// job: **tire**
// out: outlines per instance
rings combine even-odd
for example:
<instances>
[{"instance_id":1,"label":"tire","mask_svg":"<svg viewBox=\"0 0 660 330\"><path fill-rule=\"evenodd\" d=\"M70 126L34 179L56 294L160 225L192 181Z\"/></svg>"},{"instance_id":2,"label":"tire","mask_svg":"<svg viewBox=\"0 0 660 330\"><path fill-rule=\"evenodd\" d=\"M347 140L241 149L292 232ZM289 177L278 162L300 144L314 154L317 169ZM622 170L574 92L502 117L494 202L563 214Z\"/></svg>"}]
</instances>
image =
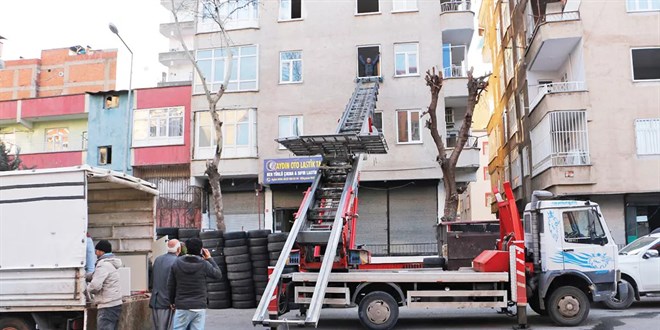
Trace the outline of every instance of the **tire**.
<instances>
[{"instance_id":1,"label":"tire","mask_svg":"<svg viewBox=\"0 0 660 330\"><path fill-rule=\"evenodd\" d=\"M541 309L540 304L539 298L538 298L535 293L529 300L528 298L528 304L533 311L542 316L546 316L549 314L548 313L547 309Z\"/></svg>"},{"instance_id":2,"label":"tire","mask_svg":"<svg viewBox=\"0 0 660 330\"><path fill-rule=\"evenodd\" d=\"M268 269L263 267L254 267L254 264L252 269L253 275L259 275L266 276L267 278L268 273Z\"/></svg>"},{"instance_id":3,"label":"tire","mask_svg":"<svg viewBox=\"0 0 660 330\"><path fill-rule=\"evenodd\" d=\"M268 281L268 275L254 275L253 273L253 278L254 282L261 282Z\"/></svg>"},{"instance_id":4,"label":"tire","mask_svg":"<svg viewBox=\"0 0 660 330\"><path fill-rule=\"evenodd\" d=\"M445 269L446 267L446 261L444 257L434 257L430 258L424 258L423 261L423 267L426 268L440 268Z\"/></svg>"},{"instance_id":5,"label":"tire","mask_svg":"<svg viewBox=\"0 0 660 330\"><path fill-rule=\"evenodd\" d=\"M226 291L230 288L228 283L226 281L222 280L218 282L208 283L207 284L207 292L213 292Z\"/></svg>"},{"instance_id":6,"label":"tire","mask_svg":"<svg viewBox=\"0 0 660 330\"><path fill-rule=\"evenodd\" d=\"M200 239L204 240L205 239L212 239L223 238L223 232L215 230L210 230L206 231L201 231L199 234Z\"/></svg>"},{"instance_id":7,"label":"tire","mask_svg":"<svg viewBox=\"0 0 660 330\"><path fill-rule=\"evenodd\" d=\"M250 246L249 248L249 252L251 255L254 254L263 254L268 253L268 250L266 246Z\"/></svg>"},{"instance_id":8,"label":"tire","mask_svg":"<svg viewBox=\"0 0 660 330\"><path fill-rule=\"evenodd\" d=\"M250 238L267 238L271 233L271 231L269 230L251 230L247 232L247 237Z\"/></svg>"},{"instance_id":9,"label":"tire","mask_svg":"<svg viewBox=\"0 0 660 330\"><path fill-rule=\"evenodd\" d=\"M623 285L626 285L628 289L628 294L624 299L620 299L620 295L618 292L615 297L611 297L611 298L604 301L604 304L610 309L621 310L629 308L635 300L635 291L633 286L626 280L622 279L621 281Z\"/></svg>"},{"instance_id":10,"label":"tire","mask_svg":"<svg viewBox=\"0 0 660 330\"><path fill-rule=\"evenodd\" d=\"M179 228L178 233L179 238L183 240L185 240L191 238L199 238L200 231L199 229L191 228Z\"/></svg>"},{"instance_id":11,"label":"tire","mask_svg":"<svg viewBox=\"0 0 660 330\"><path fill-rule=\"evenodd\" d=\"M229 272L227 273L227 277L230 281L234 280L249 279L251 282L252 280L252 275L251 271L242 271L240 272Z\"/></svg>"},{"instance_id":12,"label":"tire","mask_svg":"<svg viewBox=\"0 0 660 330\"><path fill-rule=\"evenodd\" d=\"M360 301L358 309L358 315L361 323L365 328L375 330L386 330L393 329L397 322L399 313L398 305L394 298L387 293L380 291L375 291L368 294Z\"/></svg>"},{"instance_id":13,"label":"tire","mask_svg":"<svg viewBox=\"0 0 660 330\"><path fill-rule=\"evenodd\" d=\"M225 262L226 260L227 264L233 264L249 262L251 261L249 256L245 254L241 254L243 255L226 256L225 258Z\"/></svg>"},{"instance_id":14,"label":"tire","mask_svg":"<svg viewBox=\"0 0 660 330\"><path fill-rule=\"evenodd\" d=\"M223 249L225 248L218 247L210 249L211 256L215 257L220 256L224 256Z\"/></svg>"},{"instance_id":15,"label":"tire","mask_svg":"<svg viewBox=\"0 0 660 330\"><path fill-rule=\"evenodd\" d=\"M246 255L247 257L248 251L248 247L246 246L239 246L237 247L226 247L224 248L224 252L225 256L229 256Z\"/></svg>"},{"instance_id":16,"label":"tire","mask_svg":"<svg viewBox=\"0 0 660 330\"><path fill-rule=\"evenodd\" d=\"M222 239L214 238L212 239L202 239L202 241L203 247L209 249L209 248L213 249L217 249L221 240Z\"/></svg>"},{"instance_id":17,"label":"tire","mask_svg":"<svg viewBox=\"0 0 660 330\"><path fill-rule=\"evenodd\" d=\"M282 242L286 241L288 237L288 233L273 233L268 236L268 241L269 243L274 242Z\"/></svg>"},{"instance_id":18,"label":"tire","mask_svg":"<svg viewBox=\"0 0 660 330\"><path fill-rule=\"evenodd\" d=\"M238 231L234 232L227 232L223 234L223 238L226 240L231 240L236 239L247 238L247 234L243 231Z\"/></svg>"},{"instance_id":19,"label":"tire","mask_svg":"<svg viewBox=\"0 0 660 330\"><path fill-rule=\"evenodd\" d=\"M270 242L272 243L268 243L267 248L268 246L268 251L272 251L273 252L278 251L282 251L283 248L286 242Z\"/></svg>"},{"instance_id":20,"label":"tire","mask_svg":"<svg viewBox=\"0 0 660 330\"><path fill-rule=\"evenodd\" d=\"M246 301L233 301L232 303L232 307L238 309L247 309L256 307L256 301L253 299Z\"/></svg>"},{"instance_id":21,"label":"tire","mask_svg":"<svg viewBox=\"0 0 660 330\"><path fill-rule=\"evenodd\" d=\"M274 252L269 252L269 259L272 261L276 261L278 260L281 253L281 251L278 251Z\"/></svg>"},{"instance_id":22,"label":"tire","mask_svg":"<svg viewBox=\"0 0 660 330\"><path fill-rule=\"evenodd\" d=\"M253 302L255 299L255 294L253 290L252 292L246 293L232 293L231 297L233 302L244 301L252 300Z\"/></svg>"},{"instance_id":23,"label":"tire","mask_svg":"<svg viewBox=\"0 0 660 330\"><path fill-rule=\"evenodd\" d=\"M232 305L230 299L225 299L227 300L209 300L208 303L208 308L211 309L224 309L231 308Z\"/></svg>"},{"instance_id":24,"label":"tire","mask_svg":"<svg viewBox=\"0 0 660 330\"><path fill-rule=\"evenodd\" d=\"M264 254L251 254L250 256L250 260L254 262L263 261L269 261L269 257L268 253ZM267 264L266 265L267 267Z\"/></svg>"},{"instance_id":25,"label":"tire","mask_svg":"<svg viewBox=\"0 0 660 330\"><path fill-rule=\"evenodd\" d=\"M546 307L548 314L554 323L561 326L576 326L582 323L588 317L590 306L589 300L586 294L581 290L572 286L564 286L556 289L550 296L547 302Z\"/></svg>"},{"instance_id":26,"label":"tire","mask_svg":"<svg viewBox=\"0 0 660 330\"><path fill-rule=\"evenodd\" d=\"M249 271L252 269L252 265L249 261L244 263L228 264L227 269L229 273L236 272L240 272Z\"/></svg>"},{"instance_id":27,"label":"tire","mask_svg":"<svg viewBox=\"0 0 660 330\"><path fill-rule=\"evenodd\" d=\"M230 247L247 246L248 244L247 239L231 239L229 240L225 240L224 242L224 246L225 248Z\"/></svg>"},{"instance_id":28,"label":"tire","mask_svg":"<svg viewBox=\"0 0 660 330\"><path fill-rule=\"evenodd\" d=\"M251 246L267 246L268 242L268 239L266 238L248 238L248 245Z\"/></svg>"},{"instance_id":29,"label":"tire","mask_svg":"<svg viewBox=\"0 0 660 330\"><path fill-rule=\"evenodd\" d=\"M179 228L175 227L162 227L160 228L156 228L156 234L159 236L163 236L168 235L170 239L175 239L179 237Z\"/></svg>"},{"instance_id":30,"label":"tire","mask_svg":"<svg viewBox=\"0 0 660 330\"><path fill-rule=\"evenodd\" d=\"M18 317L6 317L0 318L0 329L5 329L26 330L31 330L35 328L35 323L30 320Z\"/></svg>"},{"instance_id":31,"label":"tire","mask_svg":"<svg viewBox=\"0 0 660 330\"><path fill-rule=\"evenodd\" d=\"M208 292L207 295L207 299L210 300L229 300L227 299L228 297L227 292Z\"/></svg>"},{"instance_id":32,"label":"tire","mask_svg":"<svg viewBox=\"0 0 660 330\"><path fill-rule=\"evenodd\" d=\"M263 260L256 260L252 259L252 264L254 268L267 268L269 265L269 261L267 257Z\"/></svg>"},{"instance_id":33,"label":"tire","mask_svg":"<svg viewBox=\"0 0 660 330\"><path fill-rule=\"evenodd\" d=\"M269 261L269 266L273 266L272 267L276 266L277 262L277 260L273 260Z\"/></svg>"},{"instance_id":34,"label":"tire","mask_svg":"<svg viewBox=\"0 0 660 330\"><path fill-rule=\"evenodd\" d=\"M255 290L254 287L250 286L235 286L231 288L231 294L250 294L254 295Z\"/></svg>"},{"instance_id":35,"label":"tire","mask_svg":"<svg viewBox=\"0 0 660 330\"><path fill-rule=\"evenodd\" d=\"M249 278L248 278L237 280L230 280L230 287L252 286L254 285L254 283L251 277Z\"/></svg>"},{"instance_id":36,"label":"tire","mask_svg":"<svg viewBox=\"0 0 660 330\"><path fill-rule=\"evenodd\" d=\"M213 260L219 265L217 266L226 265L225 257L223 256L212 256Z\"/></svg>"}]
</instances>

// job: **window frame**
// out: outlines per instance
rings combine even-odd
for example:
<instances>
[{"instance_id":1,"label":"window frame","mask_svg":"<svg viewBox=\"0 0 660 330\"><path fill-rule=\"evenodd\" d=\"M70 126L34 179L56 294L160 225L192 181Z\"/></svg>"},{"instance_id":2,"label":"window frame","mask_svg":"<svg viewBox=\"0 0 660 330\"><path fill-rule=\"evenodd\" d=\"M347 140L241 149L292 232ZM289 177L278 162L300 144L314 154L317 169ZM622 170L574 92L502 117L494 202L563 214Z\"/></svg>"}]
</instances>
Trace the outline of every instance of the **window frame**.
<instances>
[{"instance_id":1,"label":"window frame","mask_svg":"<svg viewBox=\"0 0 660 330\"><path fill-rule=\"evenodd\" d=\"M384 112L381 110L375 110L374 113L373 126L380 130L378 132L384 135ZM375 123L376 121L375 117L376 115L380 115L380 120L381 126L382 127L378 128Z\"/></svg>"},{"instance_id":2,"label":"window frame","mask_svg":"<svg viewBox=\"0 0 660 330\"><path fill-rule=\"evenodd\" d=\"M257 147L257 108L225 108L216 110L223 122L223 140L224 144L221 159L258 158ZM211 115L208 110L203 110L194 112L194 134L194 138L193 160L202 160L212 158L215 151L215 131L211 120L211 131L209 146L199 146L201 128L200 123L202 115ZM248 133L248 144L244 145L232 144L234 145L227 144L228 139L227 130L233 124L235 128L240 122L234 121L233 123L226 119L226 114L230 111L241 111L243 110L248 111L248 117L247 125Z\"/></svg>"},{"instance_id":3,"label":"window frame","mask_svg":"<svg viewBox=\"0 0 660 330\"><path fill-rule=\"evenodd\" d=\"M285 22L300 21L304 20L304 0L300 0L300 18L291 18L292 10L293 6L292 5L293 0L279 0L278 3L278 22ZM282 3L283 1L287 1L290 3L289 10L289 18L282 18Z\"/></svg>"},{"instance_id":4,"label":"window frame","mask_svg":"<svg viewBox=\"0 0 660 330\"><path fill-rule=\"evenodd\" d=\"M629 13L650 12L656 11L660 11L660 0L626 0L626 11ZM637 6L635 7L639 8L639 3L644 2L645 2L649 5L649 9L638 9L631 10L629 6L630 2L634 2ZM651 8L651 4L657 1L659 6L658 8Z\"/></svg>"},{"instance_id":5,"label":"window frame","mask_svg":"<svg viewBox=\"0 0 660 330\"><path fill-rule=\"evenodd\" d=\"M655 135L660 136L660 118L641 118L635 120L634 127L635 133L636 155L645 157L648 156L656 156L660 155L660 143L653 148L653 146L646 146L645 150L640 150L641 146L640 141L640 136L638 131L639 129L638 124L642 122L646 122L650 125L657 125L658 127L657 131L655 131ZM646 130L647 131L653 133L652 127ZM657 149L658 151L654 153L653 149ZM642 153L639 151L646 151Z\"/></svg>"},{"instance_id":6,"label":"window frame","mask_svg":"<svg viewBox=\"0 0 660 330\"><path fill-rule=\"evenodd\" d=\"M635 50L652 49L656 49L660 50L660 46L655 46L657 47L631 47L630 50L630 57L631 73L631 77L633 82L660 82L660 77L653 79L635 79L635 68L633 58L633 51Z\"/></svg>"},{"instance_id":7,"label":"window frame","mask_svg":"<svg viewBox=\"0 0 660 330\"><path fill-rule=\"evenodd\" d=\"M176 106L172 107L151 108L143 109L136 109L133 114L132 141L132 147L145 147L154 146L177 145L182 145L185 143L186 127L185 123L186 121L185 106ZM167 110L166 116L164 118L165 120L166 136L156 136L152 137L150 133L151 125L152 113L159 110ZM179 118L181 119L181 136L170 136L170 124L172 119ZM140 139L137 138L136 129L140 128L137 121L144 121L144 124L140 123L140 125L145 125L146 131L146 138ZM172 116L171 111L181 111L181 116ZM142 118L136 119L138 114L141 115L146 113L146 116L143 120Z\"/></svg>"},{"instance_id":8,"label":"window frame","mask_svg":"<svg viewBox=\"0 0 660 330\"><path fill-rule=\"evenodd\" d=\"M118 108L120 104L120 100L119 95L111 94L106 94L103 99L103 109L109 110ZM107 99L110 98L110 100ZM109 100L110 104L108 102Z\"/></svg>"},{"instance_id":9,"label":"window frame","mask_svg":"<svg viewBox=\"0 0 660 330\"><path fill-rule=\"evenodd\" d=\"M355 11L354 15L356 16L375 15L382 14L381 1L379 0L375 0L378 4L378 11L372 12L359 13L358 10L358 4L360 0L355 0ZM366 1L368 0L363 0Z\"/></svg>"},{"instance_id":10,"label":"window frame","mask_svg":"<svg viewBox=\"0 0 660 330\"><path fill-rule=\"evenodd\" d=\"M381 45L379 44L368 44L366 45L360 45L356 46L357 55L355 59L356 59L357 68L356 73L356 78L360 78L383 77L382 70L382 66ZM360 68L361 64L360 59L360 49L363 48L371 48L373 47L377 47L378 49L378 53L379 59L377 63L376 62L377 75L369 76L360 76Z\"/></svg>"},{"instance_id":11,"label":"window frame","mask_svg":"<svg viewBox=\"0 0 660 330\"><path fill-rule=\"evenodd\" d=\"M222 0L220 8L223 12L220 18L225 22L224 27L225 30L253 29L259 27L259 22L260 12L259 8L260 2L259 0ZM210 0L203 0L199 2L198 8L199 18L196 25L196 32L201 33L216 32L221 30L215 21L212 16L210 20L206 18L205 9L205 3L214 1ZM248 11L249 16L247 19L232 19L224 15L232 10L226 10L228 2L238 2L240 1L247 1L247 6L241 9ZM238 15L236 11L231 14L234 15Z\"/></svg>"},{"instance_id":12,"label":"window frame","mask_svg":"<svg viewBox=\"0 0 660 330\"><path fill-rule=\"evenodd\" d=\"M301 113L300 115L282 115L278 116L278 138L295 137L303 135L304 129L304 117ZM280 136L281 126L281 120L284 118L289 119L289 124L288 131L290 134L286 136ZM299 134L295 136L292 132L293 127L292 118L297 118L299 125ZM283 150L287 149L286 147L278 143L278 149Z\"/></svg>"},{"instance_id":13,"label":"window frame","mask_svg":"<svg viewBox=\"0 0 660 330\"><path fill-rule=\"evenodd\" d=\"M393 0L392 3L392 13L402 13L413 12L417 12L419 11L418 2L417 0ZM398 2L399 3L403 3L406 8L404 9L395 9L396 5L394 5ZM414 4L413 8L407 8L410 3Z\"/></svg>"},{"instance_id":14,"label":"window frame","mask_svg":"<svg viewBox=\"0 0 660 330\"><path fill-rule=\"evenodd\" d=\"M403 144L401 145L410 144L423 144L422 114L422 109L397 109L395 113L396 113L397 133L397 144ZM400 141L399 130L399 112L406 112L406 123L407 135L408 141ZM419 140L412 141L412 128L411 113L413 112L417 112L419 117Z\"/></svg>"},{"instance_id":15,"label":"window frame","mask_svg":"<svg viewBox=\"0 0 660 330\"><path fill-rule=\"evenodd\" d=\"M605 230L602 225L596 210L594 209L571 209L567 210L562 210L561 215L562 233L564 243L573 244L608 244L608 239ZM571 229L577 229L580 234L580 224L577 222L582 218L576 218L575 214L567 219L564 219L564 214L581 213L587 213L587 230L589 230L589 222L593 220L594 227L593 232L589 232L587 237L567 237L567 229L565 225L565 221L573 222L571 225ZM593 236L598 235L597 230L600 228L601 236ZM573 224L576 226L573 228ZM586 240L584 241L578 241L580 240Z\"/></svg>"},{"instance_id":16,"label":"window frame","mask_svg":"<svg viewBox=\"0 0 660 330\"><path fill-rule=\"evenodd\" d=\"M289 84L302 84L304 80L304 75L303 50L289 50L285 51L279 51L279 69L278 73L279 77L279 83L284 85ZM292 80L293 76L293 62L300 62L300 80L298 81L291 80L287 81L282 81L282 65L286 62L288 62L290 66L289 69L289 76ZM282 53L292 53L296 52L300 53L300 59L290 59L282 60Z\"/></svg>"},{"instance_id":17,"label":"window frame","mask_svg":"<svg viewBox=\"0 0 660 330\"><path fill-rule=\"evenodd\" d=\"M406 42L404 43L395 43L393 48L394 56L394 77L415 77L420 76L420 69L419 71L420 65L419 42ZM397 52L397 47L405 45L415 45L416 50L414 51L417 66L416 67L417 73L410 73L409 55L413 53L409 52L400 52L402 51ZM404 54L404 58L405 74L397 74L397 55Z\"/></svg>"},{"instance_id":18,"label":"window frame","mask_svg":"<svg viewBox=\"0 0 660 330\"><path fill-rule=\"evenodd\" d=\"M97 161L98 165L112 165L112 146L110 145L106 145L102 146L98 146L97 149ZM100 150L105 149L105 160L104 162L100 161L102 160L101 156L102 154Z\"/></svg>"},{"instance_id":19,"label":"window frame","mask_svg":"<svg viewBox=\"0 0 660 330\"><path fill-rule=\"evenodd\" d=\"M224 63L226 60L227 56L217 57L215 55L216 51L221 52L234 49L239 49L239 55L234 55L232 61L236 61L238 65L236 66L232 66L232 72L236 72L240 76L241 58L255 57L255 79L240 79L232 80L231 76L225 93L229 93L252 92L259 91L259 44L250 44L248 45L239 45L232 47L208 48L196 50L195 57L196 61L199 63L200 59L198 54L201 52L210 51L212 56L203 58L200 60L210 60L210 71L206 78L207 79L206 83L212 93L217 92L217 89L214 89L214 85L219 85L223 83L223 81L210 80L209 76L212 80L215 75L216 69L216 62L223 60L223 66L222 70L224 71ZM196 72L193 87L193 95L197 95L204 94L201 79L203 78ZM254 81L255 85L254 89L228 89L233 84L237 84L237 87L241 87L241 83L248 83ZM241 55L241 49L250 47L254 47L255 49L254 55Z\"/></svg>"},{"instance_id":20,"label":"window frame","mask_svg":"<svg viewBox=\"0 0 660 330\"><path fill-rule=\"evenodd\" d=\"M70 141L69 140L70 135L72 131L67 127L50 127L44 129L44 151L49 153L54 152L63 152L70 151L69 146ZM55 130L59 132L61 130L66 130L66 136L62 140L59 148L56 148L54 144L52 149L50 148L49 133L50 130Z\"/></svg>"}]
</instances>

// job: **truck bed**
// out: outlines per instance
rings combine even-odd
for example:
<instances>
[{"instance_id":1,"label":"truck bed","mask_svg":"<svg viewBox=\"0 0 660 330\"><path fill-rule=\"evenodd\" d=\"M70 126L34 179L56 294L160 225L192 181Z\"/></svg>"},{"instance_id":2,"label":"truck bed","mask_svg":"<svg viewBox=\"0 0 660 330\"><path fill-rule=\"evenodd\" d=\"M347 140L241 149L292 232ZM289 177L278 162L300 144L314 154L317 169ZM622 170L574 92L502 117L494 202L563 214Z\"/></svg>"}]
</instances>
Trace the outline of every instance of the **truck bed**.
<instances>
[{"instance_id":1,"label":"truck bed","mask_svg":"<svg viewBox=\"0 0 660 330\"><path fill-rule=\"evenodd\" d=\"M505 282L509 282L509 274L506 272L476 272L473 270L465 268L455 271L445 271L437 269L415 269L393 270L361 270L351 271L343 273L339 272L330 273L329 282L384 282L407 283L440 283L444 282L449 283L482 283ZM289 274L294 282L315 282L319 273L303 272L297 272Z\"/></svg>"}]
</instances>

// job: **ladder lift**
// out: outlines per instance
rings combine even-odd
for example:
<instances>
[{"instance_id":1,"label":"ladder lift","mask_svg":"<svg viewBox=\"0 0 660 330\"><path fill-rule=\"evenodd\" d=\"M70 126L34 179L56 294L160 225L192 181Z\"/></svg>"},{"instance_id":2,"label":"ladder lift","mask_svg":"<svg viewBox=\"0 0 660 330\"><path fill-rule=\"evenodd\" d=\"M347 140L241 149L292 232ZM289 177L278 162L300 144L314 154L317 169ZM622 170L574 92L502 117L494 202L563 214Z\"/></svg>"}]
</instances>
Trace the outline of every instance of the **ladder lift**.
<instances>
[{"instance_id":1,"label":"ladder lift","mask_svg":"<svg viewBox=\"0 0 660 330\"><path fill-rule=\"evenodd\" d=\"M323 159L319 170L311 186L306 192L280 256L270 276L268 284L253 317L252 323L274 328L281 324L304 326L317 326L328 285L329 276L333 269L348 269L348 249L355 249L355 223L357 216L357 194L361 154L387 154L387 145L382 134L372 125L379 85L376 79L358 79L355 89L340 120L335 134L323 135L312 135L277 139L277 141L298 156L322 155ZM318 276L306 315L303 319L279 319L277 312L277 296L278 284L295 243L300 250L300 269L318 271Z\"/></svg>"}]
</instances>

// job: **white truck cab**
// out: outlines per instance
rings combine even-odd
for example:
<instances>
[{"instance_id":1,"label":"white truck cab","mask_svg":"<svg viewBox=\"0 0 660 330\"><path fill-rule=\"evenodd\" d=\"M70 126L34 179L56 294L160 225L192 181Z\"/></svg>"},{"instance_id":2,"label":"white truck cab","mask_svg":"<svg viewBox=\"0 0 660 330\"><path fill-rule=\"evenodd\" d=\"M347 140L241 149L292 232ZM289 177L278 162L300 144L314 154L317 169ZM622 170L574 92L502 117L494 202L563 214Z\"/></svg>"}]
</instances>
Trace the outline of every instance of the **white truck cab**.
<instances>
[{"instance_id":1,"label":"white truck cab","mask_svg":"<svg viewBox=\"0 0 660 330\"><path fill-rule=\"evenodd\" d=\"M533 200L525 209L523 220L528 263L533 263L533 276L528 276L528 286L531 308L542 316L552 309L557 309L566 317L570 318L582 308L574 308L589 301L582 301L578 295L567 295L559 301L551 302L554 289L569 284L579 289L592 301L604 301L609 299L616 290L618 278L617 247L612 237L598 205L589 201L559 200ZM559 306L547 306L555 303Z\"/></svg>"}]
</instances>

